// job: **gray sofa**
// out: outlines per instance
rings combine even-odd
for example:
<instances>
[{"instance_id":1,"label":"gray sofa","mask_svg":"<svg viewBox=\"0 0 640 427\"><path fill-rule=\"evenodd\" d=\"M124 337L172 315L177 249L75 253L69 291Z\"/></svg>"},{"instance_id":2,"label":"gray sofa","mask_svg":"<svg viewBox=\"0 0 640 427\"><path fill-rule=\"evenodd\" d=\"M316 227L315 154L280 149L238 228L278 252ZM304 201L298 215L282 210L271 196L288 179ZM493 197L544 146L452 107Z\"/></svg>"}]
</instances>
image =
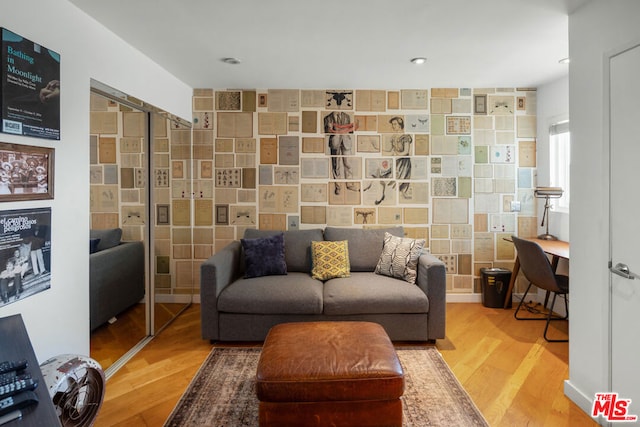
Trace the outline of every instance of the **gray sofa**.
<instances>
[{"instance_id":1,"label":"gray sofa","mask_svg":"<svg viewBox=\"0 0 640 427\"><path fill-rule=\"evenodd\" d=\"M121 241L122 230L118 228L106 230L91 230L90 259L90 331L94 330L109 320L143 299L145 294L145 277L144 242L136 241L125 242Z\"/></svg>"},{"instance_id":2,"label":"gray sofa","mask_svg":"<svg viewBox=\"0 0 640 427\"><path fill-rule=\"evenodd\" d=\"M328 320L372 321L382 325L393 341L432 341L445 337L446 276L444 263L426 251L419 257L416 284L411 284L403 280L374 273L382 249L385 231L402 238L403 227L384 229L363 229L328 227L324 229L285 231L284 235L286 274L244 279L244 262L241 241L233 241L202 264L200 284L202 338L214 341L263 341L271 327L279 323ZM334 278L324 282L311 277L311 241L347 240L350 265L350 277ZM247 229L244 237L250 239L273 235L280 232Z\"/></svg>"}]
</instances>

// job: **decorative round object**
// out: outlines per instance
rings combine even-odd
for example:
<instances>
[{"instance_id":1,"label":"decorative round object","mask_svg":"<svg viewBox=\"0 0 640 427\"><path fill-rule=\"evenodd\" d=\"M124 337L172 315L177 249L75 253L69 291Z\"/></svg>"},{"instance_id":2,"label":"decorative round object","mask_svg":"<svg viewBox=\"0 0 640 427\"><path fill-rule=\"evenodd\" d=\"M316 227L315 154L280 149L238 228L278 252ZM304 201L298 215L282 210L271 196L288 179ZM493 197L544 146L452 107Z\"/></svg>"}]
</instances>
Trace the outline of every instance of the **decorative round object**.
<instances>
[{"instance_id":1,"label":"decorative round object","mask_svg":"<svg viewBox=\"0 0 640 427\"><path fill-rule=\"evenodd\" d=\"M94 423L103 401L105 390L105 377L101 365L96 361L86 356L69 354L55 356L42 363L40 367L49 393L61 423L65 427L73 427L90 426Z\"/></svg>"}]
</instances>

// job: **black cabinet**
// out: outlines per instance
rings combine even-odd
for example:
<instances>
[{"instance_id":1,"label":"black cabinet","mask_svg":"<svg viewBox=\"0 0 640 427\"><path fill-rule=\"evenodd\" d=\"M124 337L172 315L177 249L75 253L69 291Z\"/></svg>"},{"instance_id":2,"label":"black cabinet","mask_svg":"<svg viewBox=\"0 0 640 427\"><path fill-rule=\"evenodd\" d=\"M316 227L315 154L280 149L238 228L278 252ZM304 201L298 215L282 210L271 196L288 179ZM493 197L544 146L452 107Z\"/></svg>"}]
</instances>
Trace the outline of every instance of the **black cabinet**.
<instances>
[{"instance_id":1,"label":"black cabinet","mask_svg":"<svg viewBox=\"0 0 640 427\"><path fill-rule=\"evenodd\" d=\"M18 314L0 319L0 361L7 361L27 360L27 366L26 371L31 374L32 378L38 381L38 385L34 391L38 397L39 403L22 409L22 419L3 424L2 427L40 427L45 426L50 427L61 426L53 404L49 396L47 387L34 352L21 315Z\"/></svg>"}]
</instances>

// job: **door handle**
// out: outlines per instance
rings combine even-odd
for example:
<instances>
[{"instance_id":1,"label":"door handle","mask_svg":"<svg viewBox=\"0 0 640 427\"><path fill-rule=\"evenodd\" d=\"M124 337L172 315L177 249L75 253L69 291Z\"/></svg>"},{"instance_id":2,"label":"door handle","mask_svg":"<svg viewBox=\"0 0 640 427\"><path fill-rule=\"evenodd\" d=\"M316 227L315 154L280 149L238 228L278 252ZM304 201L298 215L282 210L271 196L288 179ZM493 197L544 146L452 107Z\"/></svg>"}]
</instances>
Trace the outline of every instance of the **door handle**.
<instances>
[{"instance_id":1,"label":"door handle","mask_svg":"<svg viewBox=\"0 0 640 427\"><path fill-rule=\"evenodd\" d=\"M609 261L609 268L611 272L627 279L633 280L636 279L640 279L639 275L630 271L629 267L623 263L617 263L615 267L612 267L612 263Z\"/></svg>"}]
</instances>

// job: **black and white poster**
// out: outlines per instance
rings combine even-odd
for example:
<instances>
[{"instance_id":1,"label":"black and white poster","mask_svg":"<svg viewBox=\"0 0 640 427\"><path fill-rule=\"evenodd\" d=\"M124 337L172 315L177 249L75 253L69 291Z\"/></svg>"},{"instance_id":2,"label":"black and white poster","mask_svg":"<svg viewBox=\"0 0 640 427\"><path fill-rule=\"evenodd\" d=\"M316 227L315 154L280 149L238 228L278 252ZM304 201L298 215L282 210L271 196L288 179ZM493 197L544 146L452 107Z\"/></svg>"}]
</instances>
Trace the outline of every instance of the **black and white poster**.
<instances>
[{"instance_id":1,"label":"black and white poster","mask_svg":"<svg viewBox=\"0 0 640 427\"><path fill-rule=\"evenodd\" d=\"M2 63L1 88L2 132L49 139L60 140L60 55L5 28L2 28L2 48L1 59Z\"/></svg>"},{"instance_id":2,"label":"black and white poster","mask_svg":"<svg viewBox=\"0 0 640 427\"><path fill-rule=\"evenodd\" d=\"M36 208L0 212L0 307L28 297L50 288L51 268L51 208Z\"/></svg>"}]
</instances>

